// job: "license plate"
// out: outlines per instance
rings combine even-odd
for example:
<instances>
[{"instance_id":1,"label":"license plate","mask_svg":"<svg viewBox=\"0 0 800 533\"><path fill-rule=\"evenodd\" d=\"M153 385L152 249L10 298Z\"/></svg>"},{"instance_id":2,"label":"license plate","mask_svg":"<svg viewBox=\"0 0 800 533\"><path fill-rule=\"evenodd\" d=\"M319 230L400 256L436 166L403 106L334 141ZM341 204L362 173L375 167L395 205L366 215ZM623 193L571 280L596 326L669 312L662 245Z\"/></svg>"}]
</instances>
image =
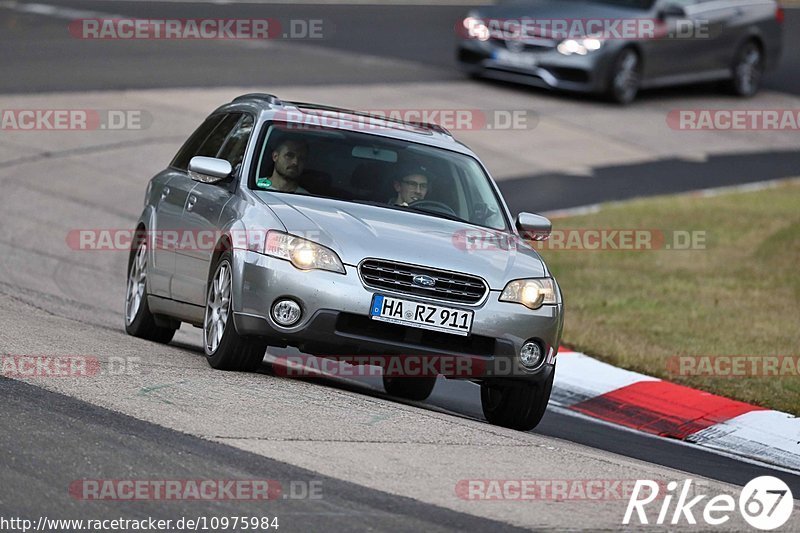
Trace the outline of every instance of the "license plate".
<instances>
[{"instance_id":1,"label":"license plate","mask_svg":"<svg viewBox=\"0 0 800 533\"><path fill-rule=\"evenodd\" d=\"M470 334L474 311L457 309L384 296L376 293L373 298L370 313L371 319L392 323L454 334L464 336Z\"/></svg>"},{"instance_id":2,"label":"license plate","mask_svg":"<svg viewBox=\"0 0 800 533\"><path fill-rule=\"evenodd\" d=\"M537 66L538 60L537 56L535 54L523 52L514 52L507 50L499 49L494 52L494 60L498 63L514 67L525 68L533 68Z\"/></svg>"}]
</instances>

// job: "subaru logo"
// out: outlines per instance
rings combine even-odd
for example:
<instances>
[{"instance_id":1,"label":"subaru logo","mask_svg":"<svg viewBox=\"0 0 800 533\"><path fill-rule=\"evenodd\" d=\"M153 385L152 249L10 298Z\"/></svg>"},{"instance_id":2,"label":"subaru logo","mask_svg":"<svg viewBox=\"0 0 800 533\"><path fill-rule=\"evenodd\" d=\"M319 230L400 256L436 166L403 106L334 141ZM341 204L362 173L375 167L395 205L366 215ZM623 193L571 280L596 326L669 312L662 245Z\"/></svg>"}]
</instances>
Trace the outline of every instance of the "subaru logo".
<instances>
[{"instance_id":1,"label":"subaru logo","mask_svg":"<svg viewBox=\"0 0 800 533\"><path fill-rule=\"evenodd\" d=\"M416 275L412 280L414 284L424 287L434 287L436 283L435 279L429 276L425 275Z\"/></svg>"}]
</instances>

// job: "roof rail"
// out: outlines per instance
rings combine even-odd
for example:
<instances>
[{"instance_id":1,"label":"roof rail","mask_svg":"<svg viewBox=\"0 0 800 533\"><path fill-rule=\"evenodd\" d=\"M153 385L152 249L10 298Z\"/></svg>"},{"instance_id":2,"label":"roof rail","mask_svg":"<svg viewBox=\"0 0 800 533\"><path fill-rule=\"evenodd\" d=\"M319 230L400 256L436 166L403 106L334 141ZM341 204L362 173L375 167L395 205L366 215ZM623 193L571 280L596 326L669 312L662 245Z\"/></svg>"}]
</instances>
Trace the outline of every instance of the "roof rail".
<instances>
[{"instance_id":1,"label":"roof rail","mask_svg":"<svg viewBox=\"0 0 800 533\"><path fill-rule=\"evenodd\" d=\"M232 102L239 102L249 100L256 100L265 101L272 105L281 105L282 103L280 99L276 96L271 94L265 93L249 93L237 97L232 100Z\"/></svg>"},{"instance_id":2,"label":"roof rail","mask_svg":"<svg viewBox=\"0 0 800 533\"><path fill-rule=\"evenodd\" d=\"M363 111L354 110L319 104L290 101L284 103L300 108L306 108L314 110L337 112L372 118L397 124L408 125L428 129L452 138L453 136L450 131L438 124L421 121L416 121L404 120L370 113Z\"/></svg>"}]
</instances>

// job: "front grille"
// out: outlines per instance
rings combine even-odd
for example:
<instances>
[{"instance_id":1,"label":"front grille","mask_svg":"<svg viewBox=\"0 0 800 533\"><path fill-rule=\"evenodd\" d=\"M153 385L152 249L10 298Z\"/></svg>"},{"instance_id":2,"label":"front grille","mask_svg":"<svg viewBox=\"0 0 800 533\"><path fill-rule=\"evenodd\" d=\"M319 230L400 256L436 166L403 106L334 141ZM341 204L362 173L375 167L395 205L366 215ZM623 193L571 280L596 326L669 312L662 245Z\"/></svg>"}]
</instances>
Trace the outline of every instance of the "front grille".
<instances>
[{"instance_id":1,"label":"front grille","mask_svg":"<svg viewBox=\"0 0 800 533\"><path fill-rule=\"evenodd\" d=\"M487 291L487 286L479 277L390 261L370 259L364 261L359 267L362 280L369 288L384 289L406 294L426 297L449 302L472 304L477 303L483 298ZM414 283L414 277L419 275L431 277L436 283L431 287L421 286Z\"/></svg>"},{"instance_id":2,"label":"front grille","mask_svg":"<svg viewBox=\"0 0 800 533\"><path fill-rule=\"evenodd\" d=\"M555 48L556 43L552 41L541 40L517 42L510 45L508 43L513 41L493 37L489 41L498 46L504 47L512 51L521 52L542 52L549 51Z\"/></svg>"}]
</instances>

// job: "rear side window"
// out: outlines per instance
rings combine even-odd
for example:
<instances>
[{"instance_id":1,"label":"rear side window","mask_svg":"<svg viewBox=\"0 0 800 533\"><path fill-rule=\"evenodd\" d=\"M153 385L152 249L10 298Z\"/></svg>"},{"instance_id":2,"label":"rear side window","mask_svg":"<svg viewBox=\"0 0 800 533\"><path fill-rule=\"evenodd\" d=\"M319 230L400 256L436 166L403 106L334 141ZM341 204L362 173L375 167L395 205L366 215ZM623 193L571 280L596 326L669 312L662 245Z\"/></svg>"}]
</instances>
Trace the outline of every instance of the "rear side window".
<instances>
[{"instance_id":1,"label":"rear side window","mask_svg":"<svg viewBox=\"0 0 800 533\"><path fill-rule=\"evenodd\" d=\"M186 170L189 162L193 156L195 156L200 148L209 136L225 117L225 115L219 114L208 117L189 138L184 144L171 163L171 166L179 169Z\"/></svg>"}]
</instances>

